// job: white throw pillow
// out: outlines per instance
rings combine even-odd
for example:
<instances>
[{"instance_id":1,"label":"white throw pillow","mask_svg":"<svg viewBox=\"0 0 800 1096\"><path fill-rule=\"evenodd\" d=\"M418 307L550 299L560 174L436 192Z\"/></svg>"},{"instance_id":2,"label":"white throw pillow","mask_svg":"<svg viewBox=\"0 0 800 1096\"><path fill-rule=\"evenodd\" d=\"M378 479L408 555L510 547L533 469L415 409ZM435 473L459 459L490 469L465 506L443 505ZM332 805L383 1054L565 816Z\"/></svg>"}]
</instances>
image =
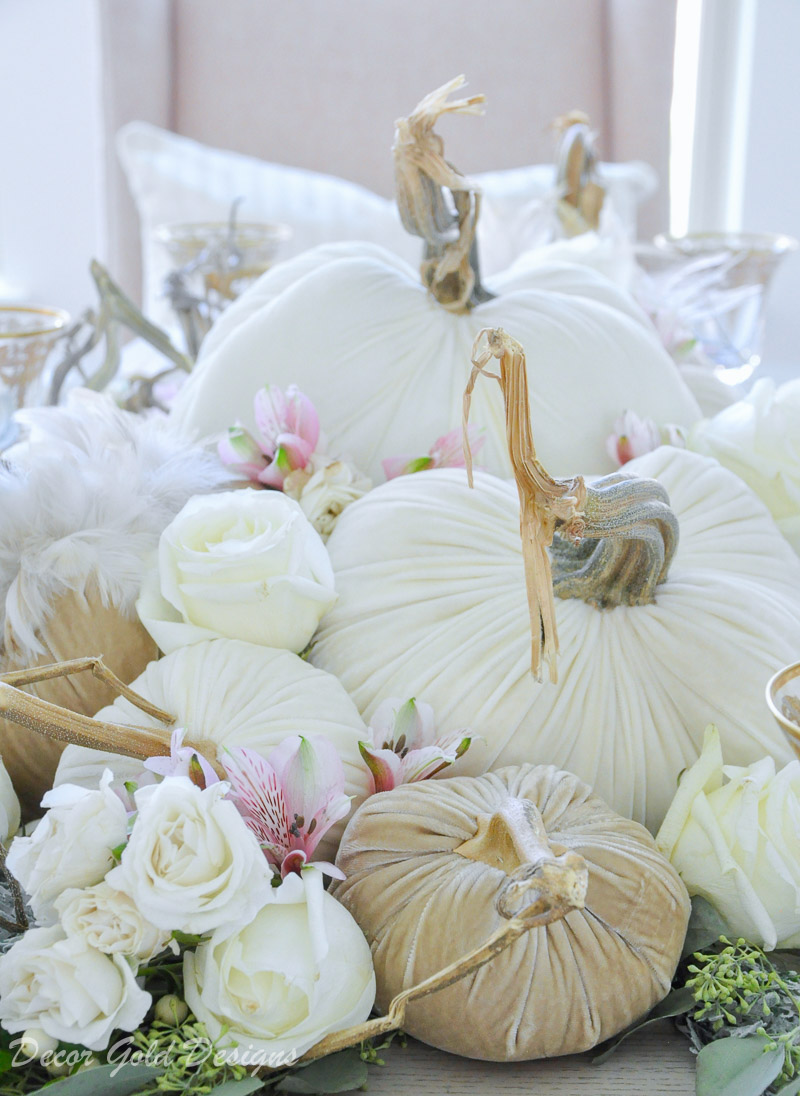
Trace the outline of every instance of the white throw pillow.
<instances>
[{"instance_id":1,"label":"white throw pillow","mask_svg":"<svg viewBox=\"0 0 800 1096\"><path fill-rule=\"evenodd\" d=\"M174 324L162 295L162 283L171 262L153 232L161 223L226 220L235 197L244 198L238 212L239 220L276 221L290 225L293 237L281 246L278 258L286 259L318 244L347 240L376 242L416 265L421 252L421 241L404 232L394 203L351 181L211 147L143 122L131 122L118 131L117 150L140 217L143 266L143 299L145 312L161 324ZM481 174L474 177L485 194L478 235L484 273L490 275L504 269L526 249L539 244L549 233L554 197L555 167L549 163ZM610 196L609 209L615 232L634 238L637 205L656 188L656 173L644 163L599 165Z\"/></svg>"}]
</instances>

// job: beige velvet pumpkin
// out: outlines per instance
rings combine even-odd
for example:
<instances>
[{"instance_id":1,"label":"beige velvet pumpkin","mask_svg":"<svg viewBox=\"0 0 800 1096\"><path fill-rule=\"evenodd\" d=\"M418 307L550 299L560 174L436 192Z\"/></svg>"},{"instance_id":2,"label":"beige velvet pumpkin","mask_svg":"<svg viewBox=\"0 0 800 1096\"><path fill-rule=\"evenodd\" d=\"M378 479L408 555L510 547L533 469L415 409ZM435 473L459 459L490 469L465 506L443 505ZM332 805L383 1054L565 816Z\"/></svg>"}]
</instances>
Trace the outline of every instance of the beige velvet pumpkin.
<instances>
[{"instance_id":1,"label":"beige velvet pumpkin","mask_svg":"<svg viewBox=\"0 0 800 1096\"><path fill-rule=\"evenodd\" d=\"M104 662L126 685L134 680L158 654L157 647L137 618L128 616L115 606L104 606L96 593L91 590L83 597L70 590L54 602L50 619L36 635L45 651L37 658L15 657L10 643L0 650L0 673L101 654ZM0 718L0 753L21 803L24 818L39 817L41 797L52 785L58 762L65 745L12 722ZM56 678L26 687L33 695L77 713L92 716L115 699L116 694L110 686L88 671L73 676Z\"/></svg>"},{"instance_id":2,"label":"beige velvet pumpkin","mask_svg":"<svg viewBox=\"0 0 800 1096\"><path fill-rule=\"evenodd\" d=\"M494 903L510 874L526 862L525 837L512 822L530 802L537 808L553 853L569 850L583 855L589 872L584 909L573 910L562 920L530 930L496 958L457 983L409 1006L404 1027L415 1038L446 1051L484 1060L524 1060L584 1051L620 1031L666 996L681 953L689 914L689 899L681 880L641 825L618 816L577 777L551 766L509 767L481 777L459 777L402 786L370 797L348 823L336 862L347 878L335 886L334 894L353 915L370 943L377 977L377 1005L384 1011L397 993L416 984L484 942L504 922ZM502 822L512 817L510 830Z\"/></svg>"}]
</instances>

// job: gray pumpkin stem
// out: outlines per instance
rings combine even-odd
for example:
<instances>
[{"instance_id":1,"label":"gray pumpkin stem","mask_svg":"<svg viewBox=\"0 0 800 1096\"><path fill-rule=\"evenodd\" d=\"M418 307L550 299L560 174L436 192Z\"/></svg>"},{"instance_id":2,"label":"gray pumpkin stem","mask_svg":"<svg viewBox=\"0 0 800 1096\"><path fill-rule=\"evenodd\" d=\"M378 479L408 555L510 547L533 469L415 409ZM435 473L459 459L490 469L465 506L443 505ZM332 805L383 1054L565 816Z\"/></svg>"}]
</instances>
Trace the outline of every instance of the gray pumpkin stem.
<instances>
[{"instance_id":1,"label":"gray pumpkin stem","mask_svg":"<svg viewBox=\"0 0 800 1096\"><path fill-rule=\"evenodd\" d=\"M621 605L643 605L655 602L657 585L664 581L678 545L679 523L670 507L668 493L656 480L636 478L626 473L615 473L588 485L583 509L584 527L581 539L577 542L561 535L558 526L550 550L554 595L562 599L578 598L600 609L612 608Z\"/></svg>"},{"instance_id":2,"label":"gray pumpkin stem","mask_svg":"<svg viewBox=\"0 0 800 1096\"><path fill-rule=\"evenodd\" d=\"M452 312L465 312L493 296L481 283L475 236L480 208L480 191L445 158L443 140L432 130L440 116L447 113L483 114L483 94L447 102L449 95L464 85L464 77L460 76L425 97L408 117L397 121L393 149L395 168L397 203L403 225L409 233L421 237L425 244L421 273L423 281L441 306Z\"/></svg>"}]
</instances>

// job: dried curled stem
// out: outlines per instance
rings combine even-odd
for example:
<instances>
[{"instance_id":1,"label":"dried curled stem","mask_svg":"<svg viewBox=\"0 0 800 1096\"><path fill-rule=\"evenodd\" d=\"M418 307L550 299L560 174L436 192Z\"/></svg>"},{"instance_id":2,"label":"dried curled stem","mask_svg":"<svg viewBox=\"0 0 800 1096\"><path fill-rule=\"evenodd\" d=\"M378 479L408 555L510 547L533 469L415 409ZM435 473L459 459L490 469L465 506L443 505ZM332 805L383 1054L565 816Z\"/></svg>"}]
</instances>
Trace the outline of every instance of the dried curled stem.
<instances>
[{"instance_id":1,"label":"dried curled stem","mask_svg":"<svg viewBox=\"0 0 800 1096\"><path fill-rule=\"evenodd\" d=\"M569 539L579 539L583 532L583 509L587 489L581 476L556 481L537 460L531 427L526 363L522 346L501 329L486 329L479 333L473 346L472 369L463 400L464 450L469 483L473 485L471 452L469 448L467 429L472 393L478 376L482 374L499 382L504 396L508 448L520 499L520 527L531 628L531 671L540 681L542 661L548 662L551 682L557 682L556 659L558 648L550 557L547 550L552 543L557 523L562 525L562 535ZM485 368L495 358L500 364L500 374L490 372Z\"/></svg>"},{"instance_id":2,"label":"dried curled stem","mask_svg":"<svg viewBox=\"0 0 800 1096\"><path fill-rule=\"evenodd\" d=\"M473 367L464 396L463 418L465 459L470 487L473 482L467 428L472 392L479 374L499 381L504 397L508 448L520 499L520 526L532 639L531 669L540 681L541 660L549 662L551 682L557 680L555 660L558 650L554 598L579 598L600 609L655 602L657 585L665 579L679 541L679 525L664 488L656 481L618 472L587 486L581 476L558 480L551 478L537 459L531 430L526 361L522 346L500 329L481 330L473 346ZM500 373L489 372L486 367L493 358L500 361Z\"/></svg>"},{"instance_id":3,"label":"dried curled stem","mask_svg":"<svg viewBox=\"0 0 800 1096\"><path fill-rule=\"evenodd\" d=\"M501 886L496 901L497 910L506 921L484 943L415 986L403 991L393 999L385 1016L325 1037L304 1055L300 1062L309 1062L403 1027L408 1005L454 984L493 959L531 929L556 922L574 910L583 908L588 884L588 870L583 857L572 851L558 853L550 846L541 816L534 804L527 800L509 799L504 811L480 821L476 837L456 848L456 852L468 858L486 860L495 867L493 842L501 849L514 848L521 861Z\"/></svg>"},{"instance_id":4,"label":"dried curled stem","mask_svg":"<svg viewBox=\"0 0 800 1096\"><path fill-rule=\"evenodd\" d=\"M24 686L88 670L110 685L134 705L151 717L167 725L175 724L174 717L163 711L122 683L98 656L83 658L0 675L0 717L55 740L94 749L104 750L144 760L150 757L170 754L170 734L165 730L104 722L68 710L22 691ZM224 772L217 760L214 744L186 740L184 744L205 757L223 778Z\"/></svg>"},{"instance_id":5,"label":"dried curled stem","mask_svg":"<svg viewBox=\"0 0 800 1096\"><path fill-rule=\"evenodd\" d=\"M443 113L482 114L485 97L481 94L448 101L450 95L465 84L464 76L459 76L426 96L408 117L397 121L393 149L398 207L404 228L426 241L421 271L423 280L441 305L450 311L463 312L492 296L481 286L475 236L480 206L480 192L444 156L443 140L432 129Z\"/></svg>"},{"instance_id":6,"label":"dried curled stem","mask_svg":"<svg viewBox=\"0 0 800 1096\"><path fill-rule=\"evenodd\" d=\"M595 135L590 126L588 116L576 110L556 120L555 127L562 133L557 158L557 182L558 198L557 213L565 235L572 237L597 229L606 194L605 188L598 181Z\"/></svg>"}]
</instances>

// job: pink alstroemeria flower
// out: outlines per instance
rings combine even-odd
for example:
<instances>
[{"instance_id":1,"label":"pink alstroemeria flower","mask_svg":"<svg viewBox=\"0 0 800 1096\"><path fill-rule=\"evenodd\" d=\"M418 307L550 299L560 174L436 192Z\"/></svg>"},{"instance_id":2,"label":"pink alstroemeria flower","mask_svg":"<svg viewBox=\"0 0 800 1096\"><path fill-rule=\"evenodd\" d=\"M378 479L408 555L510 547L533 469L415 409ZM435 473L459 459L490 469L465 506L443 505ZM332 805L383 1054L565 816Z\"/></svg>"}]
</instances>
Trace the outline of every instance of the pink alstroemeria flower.
<instances>
[{"instance_id":1,"label":"pink alstroemeria flower","mask_svg":"<svg viewBox=\"0 0 800 1096\"><path fill-rule=\"evenodd\" d=\"M415 458L404 456L386 458L381 462L387 480L401 476L435 468L465 468L465 461L463 449L463 428L458 428L436 440L426 456ZM479 452L485 441L480 428L469 424L467 431L470 448L473 454Z\"/></svg>"},{"instance_id":2,"label":"pink alstroemeria flower","mask_svg":"<svg viewBox=\"0 0 800 1096\"><path fill-rule=\"evenodd\" d=\"M284 391L273 385L267 385L256 394L254 401L254 414L258 436L254 436L240 424L229 428L227 436L218 442L218 453L223 462L252 481L282 491L285 479L291 472L306 468L319 443L320 435L319 419L313 403L293 384Z\"/></svg>"},{"instance_id":3,"label":"pink alstroemeria flower","mask_svg":"<svg viewBox=\"0 0 800 1096\"><path fill-rule=\"evenodd\" d=\"M350 798L344 794L345 776L339 755L330 741L321 736L310 738L290 736L272 751L267 759L247 748L233 748L221 760L231 784L230 797L259 841L269 862L279 870L283 879L290 872L300 873L311 858L318 843L334 823L347 815L350 809ZM315 867L336 878L345 878L340 870L331 864L315 861Z\"/></svg>"},{"instance_id":4,"label":"pink alstroemeria flower","mask_svg":"<svg viewBox=\"0 0 800 1096\"><path fill-rule=\"evenodd\" d=\"M609 456L621 466L633 459L654 450L664 444L682 448L687 447L684 433L680 427L669 424L660 428L653 420L640 417L635 413L627 409L614 425L614 432L607 438L606 445Z\"/></svg>"},{"instance_id":5,"label":"pink alstroemeria flower","mask_svg":"<svg viewBox=\"0 0 800 1096\"><path fill-rule=\"evenodd\" d=\"M371 773L374 792L388 791L400 784L420 781L431 777L460 758L468 749L472 738L463 729L437 738L433 710L430 705L410 699L405 702L392 698L381 703L376 710L370 723L374 745L360 741L359 749Z\"/></svg>"},{"instance_id":6,"label":"pink alstroemeria flower","mask_svg":"<svg viewBox=\"0 0 800 1096\"><path fill-rule=\"evenodd\" d=\"M198 786L204 788L219 782L219 777L207 759L190 747L183 746L183 740L186 732L184 728L177 728L172 732L170 746L170 756L160 755L149 758L143 762L145 769L162 777L185 776Z\"/></svg>"}]
</instances>

